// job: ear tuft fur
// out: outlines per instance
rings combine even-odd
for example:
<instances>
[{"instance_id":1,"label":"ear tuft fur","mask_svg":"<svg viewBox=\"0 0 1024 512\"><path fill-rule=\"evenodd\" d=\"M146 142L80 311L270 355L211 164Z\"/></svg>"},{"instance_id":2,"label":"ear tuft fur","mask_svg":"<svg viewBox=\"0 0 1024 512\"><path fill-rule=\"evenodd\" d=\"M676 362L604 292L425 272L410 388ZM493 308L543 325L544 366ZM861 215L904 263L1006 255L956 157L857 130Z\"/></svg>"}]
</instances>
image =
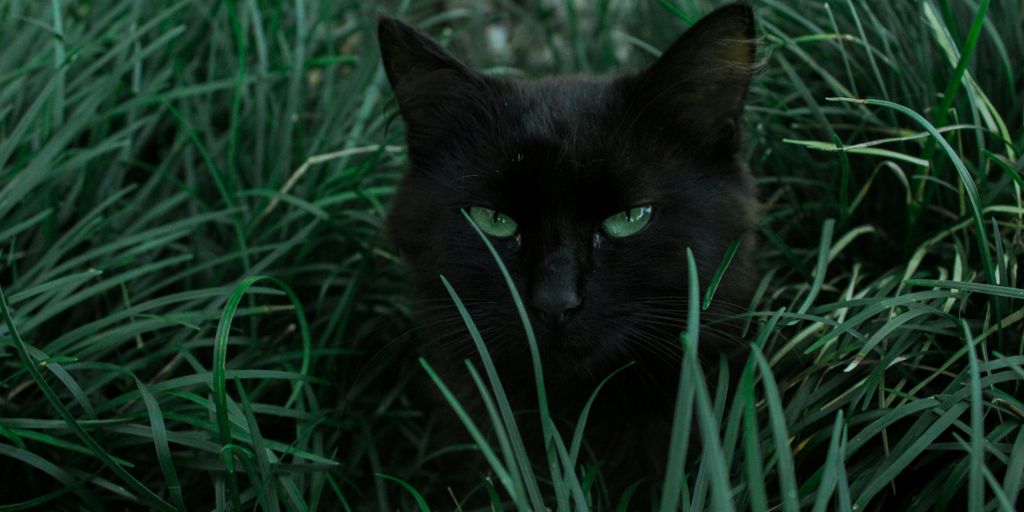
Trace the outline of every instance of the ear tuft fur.
<instances>
[{"instance_id":1,"label":"ear tuft fur","mask_svg":"<svg viewBox=\"0 0 1024 512\"><path fill-rule=\"evenodd\" d=\"M751 81L756 69L757 44L753 10L744 4L731 4L714 11L700 20L682 35L652 66L633 79L629 92L632 102L640 107L642 116L660 116L659 122L683 129L715 154L734 153L738 148L739 136L737 126Z\"/></svg>"}]
</instances>

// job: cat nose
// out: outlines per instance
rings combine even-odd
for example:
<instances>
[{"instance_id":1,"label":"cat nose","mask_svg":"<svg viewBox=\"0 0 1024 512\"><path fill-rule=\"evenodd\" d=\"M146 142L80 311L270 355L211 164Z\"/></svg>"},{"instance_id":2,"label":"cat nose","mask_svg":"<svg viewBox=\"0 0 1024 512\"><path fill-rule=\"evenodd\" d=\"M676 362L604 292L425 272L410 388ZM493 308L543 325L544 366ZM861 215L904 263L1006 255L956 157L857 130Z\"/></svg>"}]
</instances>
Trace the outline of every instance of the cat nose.
<instances>
[{"instance_id":1,"label":"cat nose","mask_svg":"<svg viewBox=\"0 0 1024 512\"><path fill-rule=\"evenodd\" d=\"M579 285L579 272L575 254L572 247L563 244L544 256L542 263L537 269L531 283L530 298L530 304L536 312L540 313L545 321L553 321L559 324L564 323L568 318L568 314L580 306L583 301L577 292Z\"/></svg>"},{"instance_id":2,"label":"cat nose","mask_svg":"<svg viewBox=\"0 0 1024 512\"><path fill-rule=\"evenodd\" d=\"M566 315L580 306L582 301L576 291L567 287L539 287L534 289L531 295L531 305L539 311L559 320L564 320Z\"/></svg>"}]
</instances>

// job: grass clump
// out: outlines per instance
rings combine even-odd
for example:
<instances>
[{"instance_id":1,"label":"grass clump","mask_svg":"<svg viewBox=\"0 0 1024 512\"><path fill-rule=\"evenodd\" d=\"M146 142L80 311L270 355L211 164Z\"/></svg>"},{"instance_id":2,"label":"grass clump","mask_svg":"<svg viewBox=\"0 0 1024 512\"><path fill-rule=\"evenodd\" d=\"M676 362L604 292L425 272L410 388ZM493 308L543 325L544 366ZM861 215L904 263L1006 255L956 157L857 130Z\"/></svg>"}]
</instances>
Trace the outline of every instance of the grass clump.
<instances>
[{"instance_id":1,"label":"grass clump","mask_svg":"<svg viewBox=\"0 0 1024 512\"><path fill-rule=\"evenodd\" d=\"M410 18L492 73L530 76L563 71L605 71L637 67L717 2L669 1L519 4L307 2L42 2L0 1L0 307L0 478L3 509L70 508L454 509L457 502L580 510L628 508L628 500L603 492L599 470L581 455L580 435L545 422L550 451L546 461L526 461L493 371L466 368L489 403L489 417L465 422L474 430L496 433L497 444L438 446L441 426L408 397L431 376L414 356L399 264L380 235L382 218L406 158L373 41L374 8ZM747 108L748 155L764 198L760 286L745 320L751 349L735 385L705 386L704 369L691 357L684 362L670 470L660 498L661 510L1015 509L1024 483L1024 177L1024 14L1017 3L965 0L896 2L756 0L765 57ZM460 449L484 452L490 468L437 468L429 462ZM686 343L699 343L699 289L693 288ZM478 475L476 492L448 495L447 486L467 473ZM505 34L486 45L477 43L484 33Z\"/></svg>"}]
</instances>

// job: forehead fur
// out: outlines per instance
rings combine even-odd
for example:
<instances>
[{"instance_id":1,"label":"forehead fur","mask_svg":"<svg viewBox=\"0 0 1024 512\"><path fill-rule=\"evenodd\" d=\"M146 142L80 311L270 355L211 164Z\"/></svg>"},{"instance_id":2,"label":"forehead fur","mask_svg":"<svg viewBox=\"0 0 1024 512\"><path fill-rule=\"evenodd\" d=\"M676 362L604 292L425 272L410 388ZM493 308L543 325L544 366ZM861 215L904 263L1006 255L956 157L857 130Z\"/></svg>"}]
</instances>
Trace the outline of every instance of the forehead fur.
<instances>
[{"instance_id":1,"label":"forehead fur","mask_svg":"<svg viewBox=\"0 0 1024 512\"><path fill-rule=\"evenodd\" d=\"M511 95L520 107L520 124L525 136L538 139L553 138L568 146L577 145L591 137L599 126L607 126L621 101L615 93L610 79L595 77L560 77L538 80L513 82Z\"/></svg>"},{"instance_id":2,"label":"forehead fur","mask_svg":"<svg viewBox=\"0 0 1024 512\"><path fill-rule=\"evenodd\" d=\"M588 172L614 164L615 160L628 157L631 152L625 151L626 139L635 134L628 133L629 117L625 107L625 101L615 79L604 77L577 77L573 76L531 80L517 80L504 83L490 101L497 103L500 112L494 125L488 128L499 133L496 140L503 153L512 153L511 158L517 161L533 157L533 165L542 164L554 171L579 170L584 177Z\"/></svg>"},{"instance_id":3,"label":"forehead fur","mask_svg":"<svg viewBox=\"0 0 1024 512\"><path fill-rule=\"evenodd\" d=\"M626 196L642 185L650 167L639 163L640 154L623 140L633 135L627 133L629 117L625 109L625 102L615 79L603 77L557 77L535 80L493 81L492 94L482 99L491 103L493 116L489 125L480 127L481 131L465 134L467 143L461 149L477 160L471 164L478 168L485 165L490 172L474 173L467 182L470 192L520 197L526 195L540 202L553 202L547 210L554 211L557 204L565 206L575 204L582 194L596 201L628 204ZM607 190L617 191L608 195Z\"/></svg>"}]
</instances>

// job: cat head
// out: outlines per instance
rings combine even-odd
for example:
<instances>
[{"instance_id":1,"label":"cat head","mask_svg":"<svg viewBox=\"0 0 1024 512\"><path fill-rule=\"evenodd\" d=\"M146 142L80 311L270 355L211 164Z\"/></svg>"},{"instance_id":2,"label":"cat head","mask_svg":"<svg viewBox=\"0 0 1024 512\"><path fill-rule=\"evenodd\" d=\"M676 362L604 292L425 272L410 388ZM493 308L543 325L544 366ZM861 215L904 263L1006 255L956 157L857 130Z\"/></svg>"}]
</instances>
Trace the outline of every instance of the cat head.
<instances>
[{"instance_id":1,"label":"cat head","mask_svg":"<svg viewBox=\"0 0 1024 512\"><path fill-rule=\"evenodd\" d=\"M491 239L525 303L545 361L556 365L560 359L591 373L596 365L616 367L628 360L679 346L677 334L684 325L687 279L686 248L694 250L702 285L706 285L730 244L744 237L754 222L755 193L751 177L737 157L740 143L739 120L755 66L756 49L753 13L747 6L732 5L714 11L685 32L658 60L644 70L619 76L574 76L529 80L492 78L473 70L421 32L392 18L379 19L379 37L384 66L406 128L410 167L397 192L388 221L389 234L411 265L421 299L438 309L422 308L423 322L440 322L426 332L460 359L472 352L472 344L447 343L467 339L439 278L446 276L483 332L495 359L524 355L526 347L512 297L494 259L466 216ZM745 242L719 287L710 318L736 310L747 298L751 277L746 275L751 244Z\"/></svg>"}]
</instances>

